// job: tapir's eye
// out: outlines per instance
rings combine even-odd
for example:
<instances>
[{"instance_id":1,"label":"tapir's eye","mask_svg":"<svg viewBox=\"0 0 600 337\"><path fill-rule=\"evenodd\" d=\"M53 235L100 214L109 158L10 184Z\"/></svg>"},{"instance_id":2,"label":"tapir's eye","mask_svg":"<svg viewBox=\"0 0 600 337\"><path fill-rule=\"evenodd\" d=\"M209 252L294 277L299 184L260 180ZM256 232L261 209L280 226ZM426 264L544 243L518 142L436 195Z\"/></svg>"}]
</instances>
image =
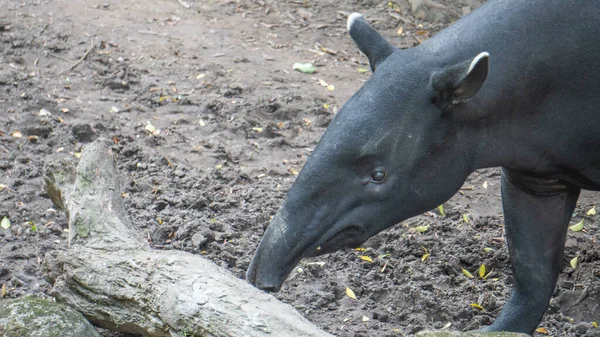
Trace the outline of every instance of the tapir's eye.
<instances>
[{"instance_id":1,"label":"tapir's eye","mask_svg":"<svg viewBox=\"0 0 600 337\"><path fill-rule=\"evenodd\" d=\"M386 176L386 172L385 171L377 170L378 171L374 171L371 176L371 180L375 182L380 182L384 180Z\"/></svg>"}]
</instances>

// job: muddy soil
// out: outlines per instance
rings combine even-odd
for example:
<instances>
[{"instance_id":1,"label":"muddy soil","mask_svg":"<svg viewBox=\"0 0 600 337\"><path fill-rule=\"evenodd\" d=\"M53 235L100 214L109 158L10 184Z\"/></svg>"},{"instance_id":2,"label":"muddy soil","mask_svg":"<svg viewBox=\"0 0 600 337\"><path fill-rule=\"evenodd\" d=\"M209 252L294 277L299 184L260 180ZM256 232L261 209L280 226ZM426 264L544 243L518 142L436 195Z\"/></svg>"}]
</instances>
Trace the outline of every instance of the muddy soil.
<instances>
[{"instance_id":1,"label":"muddy soil","mask_svg":"<svg viewBox=\"0 0 600 337\"><path fill-rule=\"evenodd\" d=\"M62 157L77 157L85 145L97 137L112 138L122 176L123 196L131 218L156 249L178 249L205 256L242 278L263 232L327 125L344 103L369 76L367 60L357 51L345 30L345 17L354 10L362 13L394 44L403 48L413 47L480 3L467 0L441 0L445 9L432 16L429 11L413 13L408 1L347 0L329 1L262 0L140 1L0 0L0 217L10 219L10 229L0 228L0 285L6 285L5 299L47 292L50 286L44 279L40 266L46 252L67 249L67 218L53 207L43 190L42 177L45 164ZM508 294L512 278L503 232L498 169L487 169L474 173L457 195L444 205L445 217L435 210L409 220L374 237L364 244L365 251L348 250L302 262L276 297L291 304L318 326L338 336L407 336L425 328L475 329L493 321ZM569 231L564 267L550 308L540 326L553 336L600 336L592 321L600 321L600 233L598 215L585 214L600 201L595 193L582 194L572 224L584 220L584 231ZM314 62L318 71L312 75L291 70L294 62ZM490 274L485 280L477 275L482 263ZM346 286L354 290L357 301L345 295ZM568 263L578 255L578 264L575 269ZM429 226L425 233L413 229L419 226ZM475 275L467 279L461 267ZM322 86L319 79L335 87ZM359 258L368 255L372 262Z\"/></svg>"}]
</instances>

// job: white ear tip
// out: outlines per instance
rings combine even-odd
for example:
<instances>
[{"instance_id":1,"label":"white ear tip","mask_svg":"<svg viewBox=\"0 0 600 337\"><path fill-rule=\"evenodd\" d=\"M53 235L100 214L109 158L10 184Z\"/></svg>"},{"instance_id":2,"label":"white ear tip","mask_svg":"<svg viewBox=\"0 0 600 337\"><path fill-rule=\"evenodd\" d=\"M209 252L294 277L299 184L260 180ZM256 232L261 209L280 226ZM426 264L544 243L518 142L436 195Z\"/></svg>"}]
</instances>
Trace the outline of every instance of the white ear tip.
<instances>
[{"instance_id":1,"label":"white ear tip","mask_svg":"<svg viewBox=\"0 0 600 337\"><path fill-rule=\"evenodd\" d=\"M356 12L351 14L348 17L347 24L347 28L349 32L354 22L358 19L362 17L362 15Z\"/></svg>"},{"instance_id":2,"label":"white ear tip","mask_svg":"<svg viewBox=\"0 0 600 337\"><path fill-rule=\"evenodd\" d=\"M489 58L489 53L487 52L482 52L476 56L472 61L469 67L468 72L469 74L472 70L482 58Z\"/></svg>"}]
</instances>

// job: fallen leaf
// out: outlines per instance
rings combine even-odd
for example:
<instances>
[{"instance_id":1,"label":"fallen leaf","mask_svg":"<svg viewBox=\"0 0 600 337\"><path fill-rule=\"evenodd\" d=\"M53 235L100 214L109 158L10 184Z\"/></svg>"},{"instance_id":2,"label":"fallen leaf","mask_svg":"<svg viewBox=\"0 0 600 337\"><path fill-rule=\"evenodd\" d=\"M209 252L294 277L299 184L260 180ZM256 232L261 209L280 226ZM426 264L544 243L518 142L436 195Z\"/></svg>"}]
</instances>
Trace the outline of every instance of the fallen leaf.
<instances>
[{"instance_id":1,"label":"fallen leaf","mask_svg":"<svg viewBox=\"0 0 600 337\"><path fill-rule=\"evenodd\" d=\"M439 208L437 208L442 217L445 217L445 214L443 204L439 206L437 207Z\"/></svg>"},{"instance_id":2,"label":"fallen leaf","mask_svg":"<svg viewBox=\"0 0 600 337\"><path fill-rule=\"evenodd\" d=\"M488 247L484 247L484 252L489 253L491 253L495 250L492 248Z\"/></svg>"},{"instance_id":3,"label":"fallen leaf","mask_svg":"<svg viewBox=\"0 0 600 337\"><path fill-rule=\"evenodd\" d=\"M306 73L311 74L315 72L317 70L316 69L312 63L294 63L293 65L293 69L303 73Z\"/></svg>"},{"instance_id":4,"label":"fallen leaf","mask_svg":"<svg viewBox=\"0 0 600 337\"><path fill-rule=\"evenodd\" d=\"M592 324L593 327L598 328L599 328L599 326L597 322L593 321Z\"/></svg>"},{"instance_id":5,"label":"fallen leaf","mask_svg":"<svg viewBox=\"0 0 600 337\"><path fill-rule=\"evenodd\" d=\"M363 315L362 317L362 321L365 322L369 321L369 318Z\"/></svg>"},{"instance_id":6,"label":"fallen leaf","mask_svg":"<svg viewBox=\"0 0 600 337\"><path fill-rule=\"evenodd\" d=\"M252 130L258 133L262 133L263 132L263 128L259 127L253 127Z\"/></svg>"},{"instance_id":7,"label":"fallen leaf","mask_svg":"<svg viewBox=\"0 0 600 337\"><path fill-rule=\"evenodd\" d=\"M488 189L488 183L489 182L485 181L482 186L484 189Z\"/></svg>"},{"instance_id":8,"label":"fallen leaf","mask_svg":"<svg viewBox=\"0 0 600 337\"><path fill-rule=\"evenodd\" d=\"M289 169L289 172L294 175L298 175L299 173L297 170L292 167Z\"/></svg>"},{"instance_id":9,"label":"fallen leaf","mask_svg":"<svg viewBox=\"0 0 600 337\"><path fill-rule=\"evenodd\" d=\"M547 334L549 333L547 329L543 327L540 327L535 330L535 331L540 333L548 335Z\"/></svg>"},{"instance_id":10,"label":"fallen leaf","mask_svg":"<svg viewBox=\"0 0 600 337\"><path fill-rule=\"evenodd\" d=\"M77 159L81 158L82 153L80 152L74 152L73 155L77 158L79 158Z\"/></svg>"},{"instance_id":11,"label":"fallen leaf","mask_svg":"<svg viewBox=\"0 0 600 337\"><path fill-rule=\"evenodd\" d=\"M472 303L469 305L475 308L479 309L483 311L485 311L485 309L480 305L476 303Z\"/></svg>"},{"instance_id":12,"label":"fallen leaf","mask_svg":"<svg viewBox=\"0 0 600 337\"><path fill-rule=\"evenodd\" d=\"M330 108L330 105L326 103L324 103L323 106L323 108L327 110L328 109Z\"/></svg>"},{"instance_id":13,"label":"fallen leaf","mask_svg":"<svg viewBox=\"0 0 600 337\"><path fill-rule=\"evenodd\" d=\"M419 226L412 228L412 229L421 233L422 233L426 232L429 228L429 225L425 225L423 226Z\"/></svg>"},{"instance_id":14,"label":"fallen leaf","mask_svg":"<svg viewBox=\"0 0 600 337\"><path fill-rule=\"evenodd\" d=\"M461 267L461 269L463 273L467 278L471 279L475 278L474 277L470 272L465 269Z\"/></svg>"},{"instance_id":15,"label":"fallen leaf","mask_svg":"<svg viewBox=\"0 0 600 337\"><path fill-rule=\"evenodd\" d=\"M201 79L205 77L207 75L203 73L199 73L201 74L196 75L196 79Z\"/></svg>"},{"instance_id":16,"label":"fallen leaf","mask_svg":"<svg viewBox=\"0 0 600 337\"><path fill-rule=\"evenodd\" d=\"M11 226L10 220L5 216L1 221L0 223L0 227L4 228L5 229L9 229Z\"/></svg>"},{"instance_id":17,"label":"fallen leaf","mask_svg":"<svg viewBox=\"0 0 600 337\"><path fill-rule=\"evenodd\" d=\"M318 79L319 84L322 86L327 87L329 84L323 80L322 79Z\"/></svg>"},{"instance_id":18,"label":"fallen leaf","mask_svg":"<svg viewBox=\"0 0 600 337\"><path fill-rule=\"evenodd\" d=\"M425 252L426 253L422 256L421 261L424 262L426 260L430 257L430 253L429 252L424 246L421 246Z\"/></svg>"},{"instance_id":19,"label":"fallen leaf","mask_svg":"<svg viewBox=\"0 0 600 337\"><path fill-rule=\"evenodd\" d=\"M581 231L584 227L584 219L582 219L582 220L574 225L569 227L569 229L575 232L577 232Z\"/></svg>"},{"instance_id":20,"label":"fallen leaf","mask_svg":"<svg viewBox=\"0 0 600 337\"><path fill-rule=\"evenodd\" d=\"M485 276L486 272L486 268L484 264L483 264L479 267L478 272L479 275L482 279Z\"/></svg>"},{"instance_id":21,"label":"fallen leaf","mask_svg":"<svg viewBox=\"0 0 600 337\"><path fill-rule=\"evenodd\" d=\"M336 90L335 89L335 86L330 84L330 85L327 86L327 90L332 91Z\"/></svg>"},{"instance_id":22,"label":"fallen leaf","mask_svg":"<svg viewBox=\"0 0 600 337\"><path fill-rule=\"evenodd\" d=\"M19 130L15 130L11 135L16 138L21 138L23 136L21 132Z\"/></svg>"},{"instance_id":23,"label":"fallen leaf","mask_svg":"<svg viewBox=\"0 0 600 337\"><path fill-rule=\"evenodd\" d=\"M591 216L595 215L596 213L595 207L594 205L591 209L586 212L586 215Z\"/></svg>"},{"instance_id":24,"label":"fallen leaf","mask_svg":"<svg viewBox=\"0 0 600 337\"><path fill-rule=\"evenodd\" d=\"M351 289L347 287L346 290L346 295L352 299L357 300L356 296L352 289Z\"/></svg>"},{"instance_id":25,"label":"fallen leaf","mask_svg":"<svg viewBox=\"0 0 600 337\"><path fill-rule=\"evenodd\" d=\"M156 131L156 127L153 125L148 121L145 127L145 130L151 133L154 133Z\"/></svg>"},{"instance_id":26,"label":"fallen leaf","mask_svg":"<svg viewBox=\"0 0 600 337\"><path fill-rule=\"evenodd\" d=\"M357 251L363 252L367 250L366 248L358 247L360 248L355 248L356 252Z\"/></svg>"},{"instance_id":27,"label":"fallen leaf","mask_svg":"<svg viewBox=\"0 0 600 337\"><path fill-rule=\"evenodd\" d=\"M469 223L469 219L468 214L463 214L462 216L463 220L465 223Z\"/></svg>"},{"instance_id":28,"label":"fallen leaf","mask_svg":"<svg viewBox=\"0 0 600 337\"><path fill-rule=\"evenodd\" d=\"M1 288L0 289L0 298L2 298L6 296L7 292L7 288L5 283L3 283Z\"/></svg>"},{"instance_id":29,"label":"fallen leaf","mask_svg":"<svg viewBox=\"0 0 600 337\"><path fill-rule=\"evenodd\" d=\"M397 35L401 35L405 32L403 32L403 28L401 25L397 31Z\"/></svg>"},{"instance_id":30,"label":"fallen leaf","mask_svg":"<svg viewBox=\"0 0 600 337\"><path fill-rule=\"evenodd\" d=\"M64 113L69 113L70 110L67 108L61 108L60 111Z\"/></svg>"},{"instance_id":31,"label":"fallen leaf","mask_svg":"<svg viewBox=\"0 0 600 337\"><path fill-rule=\"evenodd\" d=\"M366 73L370 70L369 69L365 68L358 68L357 71L362 74L362 73Z\"/></svg>"},{"instance_id":32,"label":"fallen leaf","mask_svg":"<svg viewBox=\"0 0 600 337\"><path fill-rule=\"evenodd\" d=\"M374 261L368 256L359 256L360 258L361 259L368 262L372 263Z\"/></svg>"},{"instance_id":33,"label":"fallen leaf","mask_svg":"<svg viewBox=\"0 0 600 337\"><path fill-rule=\"evenodd\" d=\"M110 112L113 113L117 113L121 110L118 107L114 106L113 105L110 109Z\"/></svg>"},{"instance_id":34,"label":"fallen leaf","mask_svg":"<svg viewBox=\"0 0 600 337\"><path fill-rule=\"evenodd\" d=\"M570 264L573 269L576 269L578 264L578 254L577 256L570 260Z\"/></svg>"},{"instance_id":35,"label":"fallen leaf","mask_svg":"<svg viewBox=\"0 0 600 337\"><path fill-rule=\"evenodd\" d=\"M43 108L41 109L40 110L38 114L40 117L44 117L51 116L50 110L49 112L47 109Z\"/></svg>"}]
</instances>

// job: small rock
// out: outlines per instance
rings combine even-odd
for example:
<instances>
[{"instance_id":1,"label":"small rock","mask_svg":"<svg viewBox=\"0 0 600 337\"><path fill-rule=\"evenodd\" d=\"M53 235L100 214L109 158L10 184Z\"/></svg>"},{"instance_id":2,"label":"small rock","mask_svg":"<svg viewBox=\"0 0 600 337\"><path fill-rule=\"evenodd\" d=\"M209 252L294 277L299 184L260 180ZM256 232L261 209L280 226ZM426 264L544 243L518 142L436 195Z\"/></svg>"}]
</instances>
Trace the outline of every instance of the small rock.
<instances>
[{"instance_id":1,"label":"small rock","mask_svg":"<svg viewBox=\"0 0 600 337\"><path fill-rule=\"evenodd\" d=\"M193 247L196 248L200 247L205 244L208 240L208 238L199 233L197 233L193 235L191 239Z\"/></svg>"},{"instance_id":2,"label":"small rock","mask_svg":"<svg viewBox=\"0 0 600 337\"><path fill-rule=\"evenodd\" d=\"M0 267L0 279L10 274L10 270L8 268L4 267Z\"/></svg>"},{"instance_id":3,"label":"small rock","mask_svg":"<svg viewBox=\"0 0 600 337\"><path fill-rule=\"evenodd\" d=\"M97 138L97 134L93 131L92 127L88 124L76 124L72 126L72 131L76 139L80 142L86 143L94 140Z\"/></svg>"},{"instance_id":4,"label":"small rock","mask_svg":"<svg viewBox=\"0 0 600 337\"><path fill-rule=\"evenodd\" d=\"M585 334L588 331L589 327L588 323L580 323L575 326L574 330L577 336L581 336Z\"/></svg>"},{"instance_id":5,"label":"small rock","mask_svg":"<svg viewBox=\"0 0 600 337\"><path fill-rule=\"evenodd\" d=\"M3 327L3 336L51 336L74 337L101 337L93 326L78 312L71 307L33 296L29 296L13 300L6 300L0 301L0 327Z\"/></svg>"}]
</instances>

